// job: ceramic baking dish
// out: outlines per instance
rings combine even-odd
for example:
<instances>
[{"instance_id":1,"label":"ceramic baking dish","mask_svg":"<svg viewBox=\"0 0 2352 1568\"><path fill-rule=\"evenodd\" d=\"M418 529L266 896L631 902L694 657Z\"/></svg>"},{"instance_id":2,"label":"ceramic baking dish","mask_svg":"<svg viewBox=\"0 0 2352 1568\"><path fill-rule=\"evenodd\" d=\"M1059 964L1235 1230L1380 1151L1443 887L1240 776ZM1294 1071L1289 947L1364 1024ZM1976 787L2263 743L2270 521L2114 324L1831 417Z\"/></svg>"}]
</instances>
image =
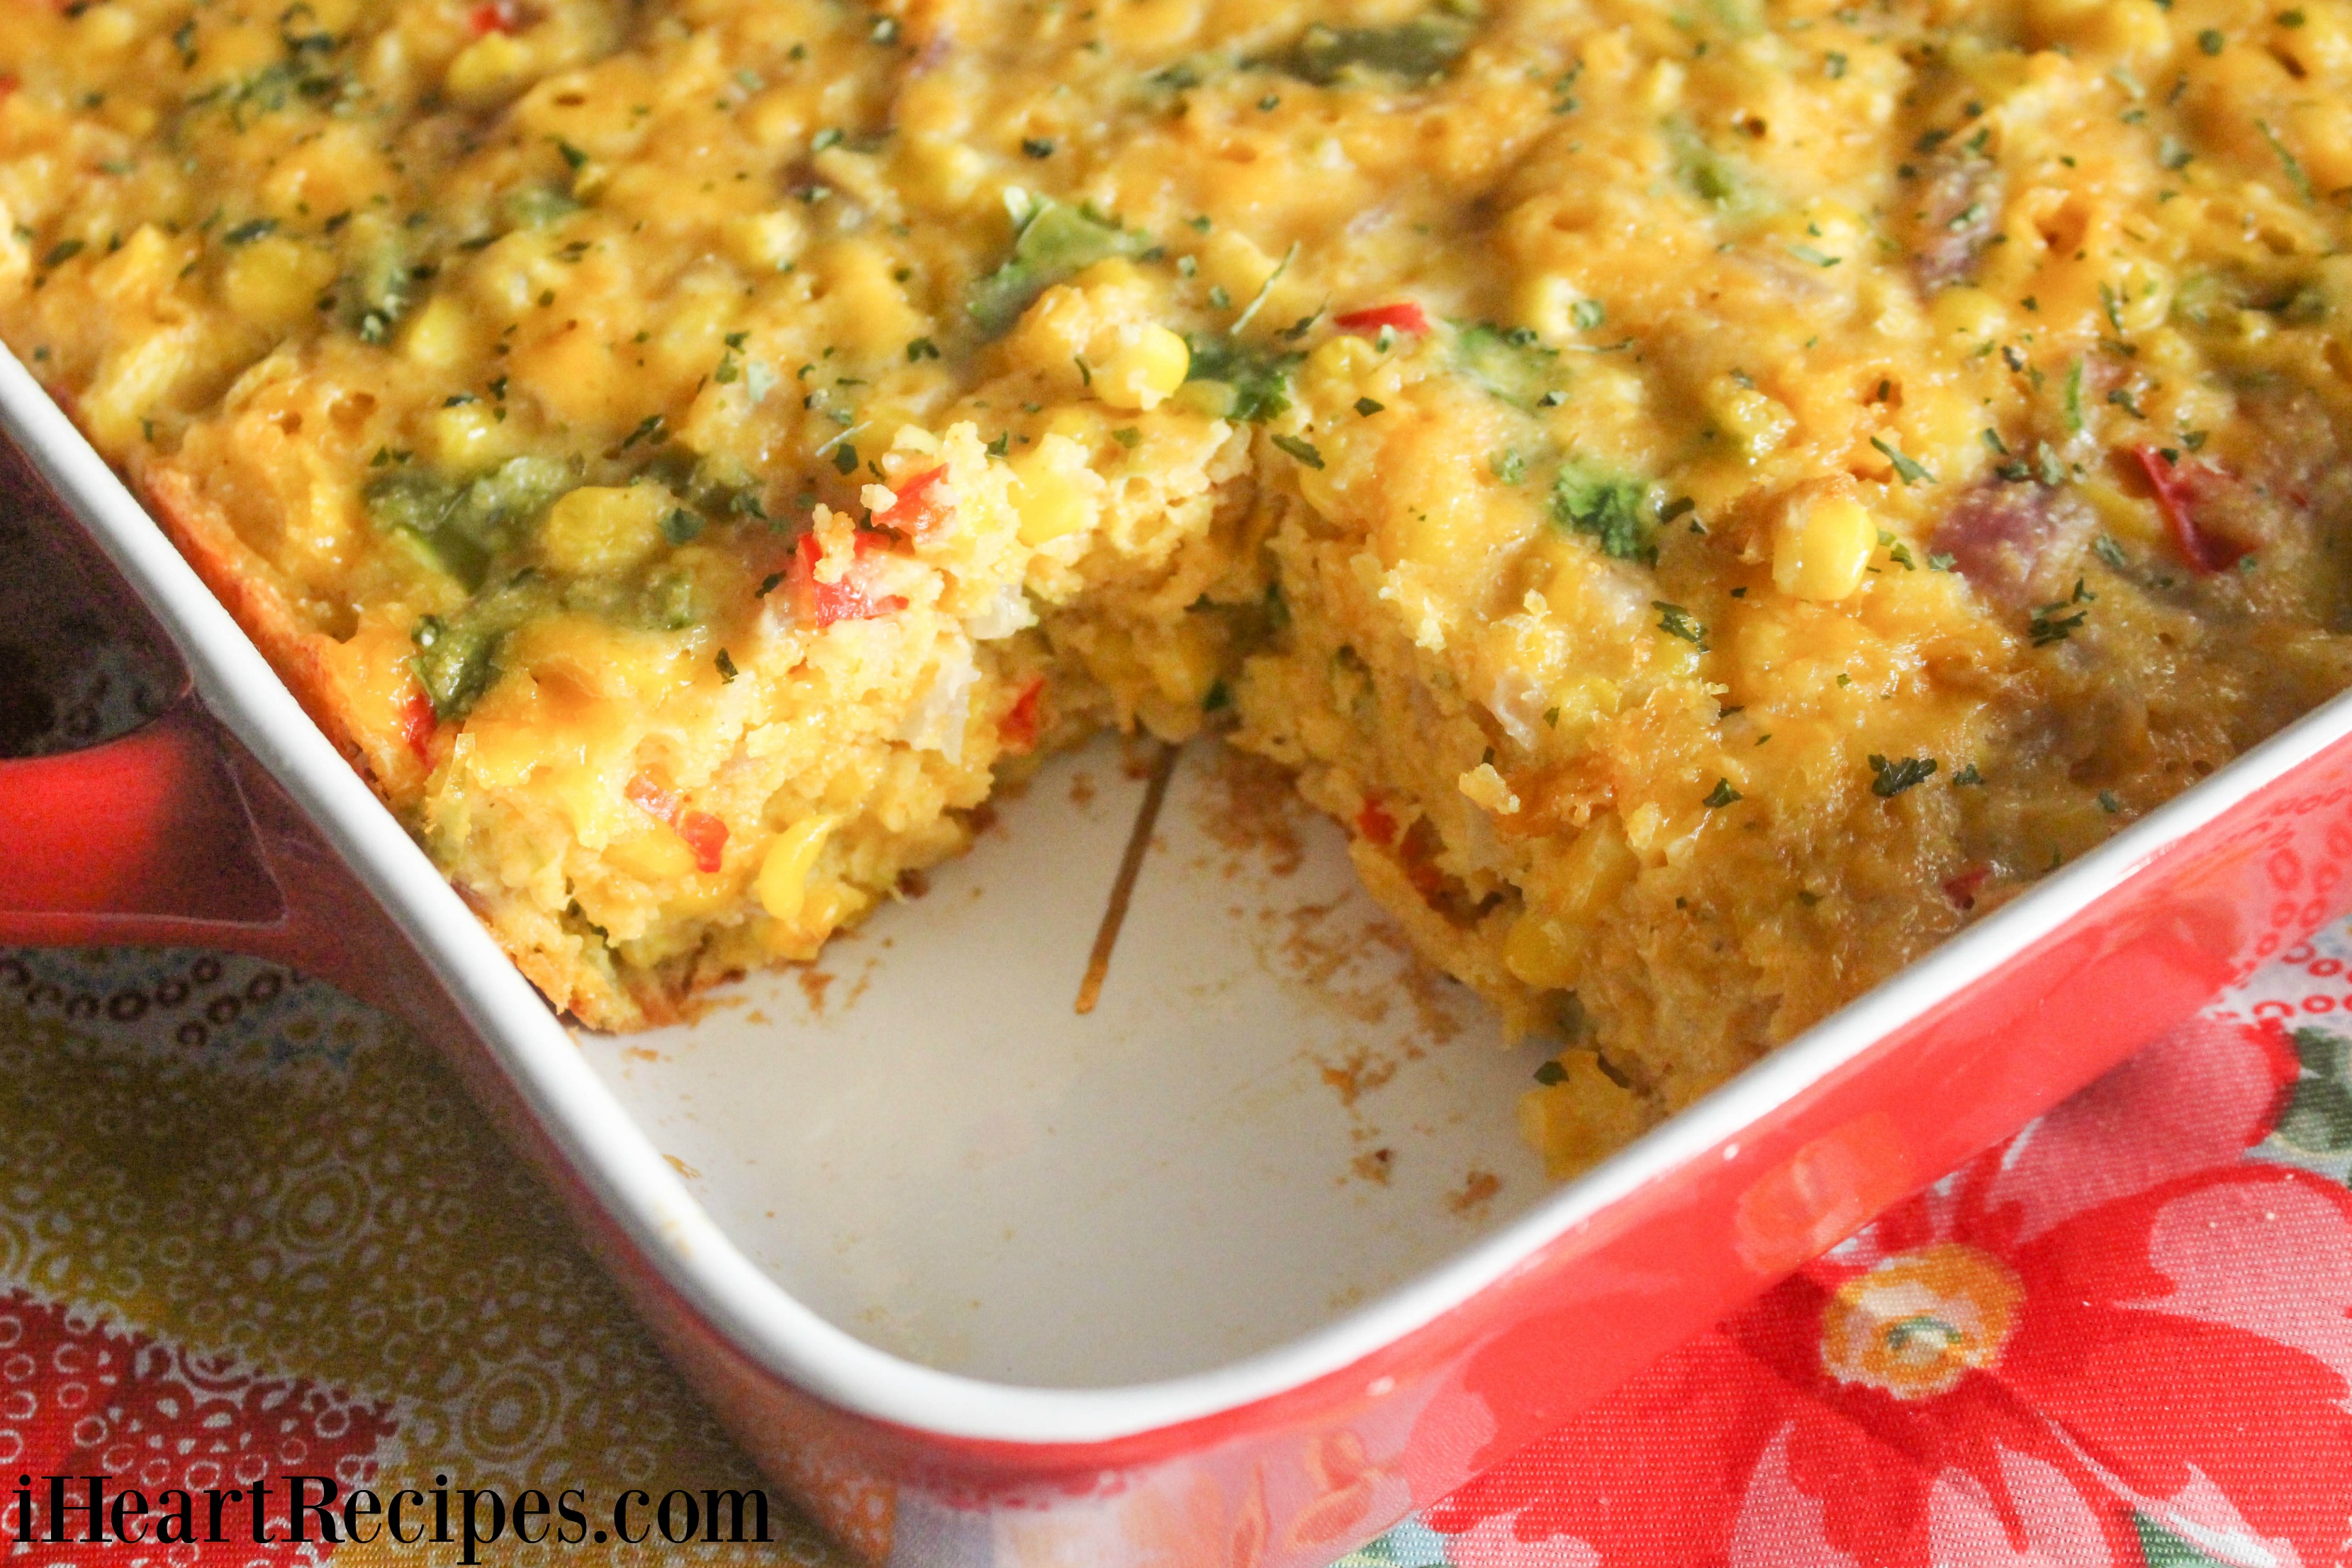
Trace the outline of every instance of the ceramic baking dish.
<instances>
[{"instance_id":1,"label":"ceramic baking dish","mask_svg":"<svg viewBox=\"0 0 2352 1568\"><path fill-rule=\"evenodd\" d=\"M0 420L22 454L5 482L14 505L52 510L56 534L127 585L186 676L180 700L138 731L82 752L0 765L0 942L200 943L278 956L411 1016L547 1177L678 1365L772 1477L866 1555L931 1564L1323 1563L1561 1420L1917 1186L2032 1117L2350 901L2352 707L2340 699L2275 737L1575 1182L1549 1185L1513 1134L1512 1102L1542 1053L1511 1047L1468 994L1413 966L1353 889L1337 831L1292 806L1277 783L1202 744L1181 756L1096 1010L1072 1005L1152 759L1113 743L1057 762L1000 814L973 853L804 969L735 986L691 1025L629 1038L575 1035L538 997L24 367L0 354Z\"/></svg>"}]
</instances>

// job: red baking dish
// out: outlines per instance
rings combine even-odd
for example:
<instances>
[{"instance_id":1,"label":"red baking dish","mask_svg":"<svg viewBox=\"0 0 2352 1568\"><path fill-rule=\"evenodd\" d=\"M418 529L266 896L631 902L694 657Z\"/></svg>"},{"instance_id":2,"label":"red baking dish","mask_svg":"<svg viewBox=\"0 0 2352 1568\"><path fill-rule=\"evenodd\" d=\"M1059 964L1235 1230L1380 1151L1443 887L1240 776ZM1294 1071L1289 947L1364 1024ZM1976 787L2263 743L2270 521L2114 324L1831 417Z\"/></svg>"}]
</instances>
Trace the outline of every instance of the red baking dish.
<instances>
[{"instance_id":1,"label":"red baking dish","mask_svg":"<svg viewBox=\"0 0 2352 1568\"><path fill-rule=\"evenodd\" d=\"M77 753L0 764L0 942L206 944L288 960L413 1017L548 1178L677 1363L768 1472L863 1552L921 1563L1306 1565L1328 1561L1569 1416L1916 1187L2025 1122L2350 902L2352 707L2340 699L2291 727L1574 1182L1547 1185L1512 1139L1510 1103L1540 1050L1480 1047L1491 1020L1382 948L1315 823L1249 793L1207 749L1188 752L1098 1012L1080 1019L1068 1002L1139 784L1108 750L1050 769L970 859L803 974L755 979L680 1029L622 1040L574 1035L530 988L108 469L14 358L0 359L0 420L26 456L11 487L127 586L186 673L181 700L140 731ZM1255 812L1264 843L1228 830Z\"/></svg>"}]
</instances>

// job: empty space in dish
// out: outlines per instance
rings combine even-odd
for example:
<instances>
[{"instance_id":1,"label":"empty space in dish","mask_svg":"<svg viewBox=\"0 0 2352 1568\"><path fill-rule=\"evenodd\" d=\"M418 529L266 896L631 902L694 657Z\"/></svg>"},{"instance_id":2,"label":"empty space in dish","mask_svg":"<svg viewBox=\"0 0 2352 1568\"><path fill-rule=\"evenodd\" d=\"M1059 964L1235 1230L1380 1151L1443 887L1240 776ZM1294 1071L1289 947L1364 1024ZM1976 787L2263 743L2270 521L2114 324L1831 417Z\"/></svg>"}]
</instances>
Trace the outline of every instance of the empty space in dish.
<instances>
[{"instance_id":1,"label":"empty space in dish","mask_svg":"<svg viewBox=\"0 0 2352 1568\"><path fill-rule=\"evenodd\" d=\"M1490 1008L1417 960L1357 884L1340 828L1299 804L1280 773L1206 740L1181 753L1094 1012L1073 1007L1150 770L1150 751L1108 741L1047 763L1025 788L996 802L976 847L806 965L758 975L719 992L696 1023L633 1037L581 1036L586 1057L746 1255L818 1313L875 1345L944 1370L1034 1385L1103 1386L1194 1372L1283 1342L1445 1258L1546 1194L1540 1165L1515 1136L1514 1103L1545 1053L1535 1041L1509 1047Z\"/></svg>"}]
</instances>

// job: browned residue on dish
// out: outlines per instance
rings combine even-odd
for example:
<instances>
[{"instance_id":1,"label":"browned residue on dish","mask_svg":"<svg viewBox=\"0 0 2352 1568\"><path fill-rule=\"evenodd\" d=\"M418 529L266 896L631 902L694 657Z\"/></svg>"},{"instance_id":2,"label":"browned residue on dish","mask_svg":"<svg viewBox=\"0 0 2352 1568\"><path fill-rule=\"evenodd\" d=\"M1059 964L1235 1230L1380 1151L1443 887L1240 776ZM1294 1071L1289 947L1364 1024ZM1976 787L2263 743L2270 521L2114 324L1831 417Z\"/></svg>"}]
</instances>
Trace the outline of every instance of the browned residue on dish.
<instances>
[{"instance_id":1,"label":"browned residue on dish","mask_svg":"<svg viewBox=\"0 0 2352 1568\"><path fill-rule=\"evenodd\" d=\"M1468 1215L1491 1200L1500 1189L1500 1180L1493 1173L1482 1168L1475 1167L1465 1174L1465 1185L1462 1190L1448 1196L1447 1206L1456 1215Z\"/></svg>"},{"instance_id":2,"label":"browned residue on dish","mask_svg":"<svg viewBox=\"0 0 2352 1568\"><path fill-rule=\"evenodd\" d=\"M1343 1107L1352 1110L1363 1094L1381 1088L1395 1077L1399 1064L1392 1058L1379 1057L1360 1046L1337 1062L1318 1058L1318 1067L1322 1080L1336 1091Z\"/></svg>"},{"instance_id":3,"label":"browned residue on dish","mask_svg":"<svg viewBox=\"0 0 2352 1568\"><path fill-rule=\"evenodd\" d=\"M666 1153L662 1157L680 1175L689 1180L699 1180L701 1175L699 1172L677 1156Z\"/></svg>"},{"instance_id":4,"label":"browned residue on dish","mask_svg":"<svg viewBox=\"0 0 2352 1568\"><path fill-rule=\"evenodd\" d=\"M1383 1146L1357 1156L1351 1163L1355 1173L1362 1179L1381 1185L1389 1184L1395 1160L1393 1149Z\"/></svg>"},{"instance_id":5,"label":"browned residue on dish","mask_svg":"<svg viewBox=\"0 0 2352 1568\"><path fill-rule=\"evenodd\" d=\"M1195 810L1202 831L1231 856L1223 871L1228 879L1239 875L1244 868L1262 868L1275 877L1286 877L1297 870L1304 858L1299 828L1306 807L1298 798L1288 775L1271 762L1234 748L1220 747L1211 774L1212 789Z\"/></svg>"},{"instance_id":6,"label":"browned residue on dish","mask_svg":"<svg viewBox=\"0 0 2352 1568\"><path fill-rule=\"evenodd\" d=\"M927 872L919 868L909 868L900 873L896 885L897 893L902 899L910 900L919 900L928 895L931 888L930 879Z\"/></svg>"},{"instance_id":7,"label":"browned residue on dish","mask_svg":"<svg viewBox=\"0 0 2352 1568\"><path fill-rule=\"evenodd\" d=\"M797 980L812 1015L820 1018L824 1015L827 993L836 977L834 973L809 964L799 969Z\"/></svg>"},{"instance_id":8,"label":"browned residue on dish","mask_svg":"<svg viewBox=\"0 0 2352 1568\"><path fill-rule=\"evenodd\" d=\"M1082 808L1091 805L1097 797L1097 792L1096 783L1090 773L1082 771L1075 773L1069 785L1068 797L1073 805Z\"/></svg>"},{"instance_id":9,"label":"browned residue on dish","mask_svg":"<svg viewBox=\"0 0 2352 1568\"><path fill-rule=\"evenodd\" d=\"M621 1054L625 1060L652 1063L664 1059L658 1052L644 1047L633 1046L624 1047Z\"/></svg>"}]
</instances>

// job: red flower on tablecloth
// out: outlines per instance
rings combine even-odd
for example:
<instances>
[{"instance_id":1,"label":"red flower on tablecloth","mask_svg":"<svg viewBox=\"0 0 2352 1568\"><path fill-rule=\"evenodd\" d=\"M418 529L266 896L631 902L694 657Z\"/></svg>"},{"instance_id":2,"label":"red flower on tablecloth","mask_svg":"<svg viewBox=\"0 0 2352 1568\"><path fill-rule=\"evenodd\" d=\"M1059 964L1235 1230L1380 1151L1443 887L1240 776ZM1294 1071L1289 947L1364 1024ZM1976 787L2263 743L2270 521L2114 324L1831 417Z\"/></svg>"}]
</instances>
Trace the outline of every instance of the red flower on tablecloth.
<instances>
[{"instance_id":1,"label":"red flower on tablecloth","mask_svg":"<svg viewBox=\"0 0 2352 1568\"><path fill-rule=\"evenodd\" d=\"M1459 1568L1837 1568L2132 1567L2152 1560L2149 1543L2185 1542L2226 1563L2317 1565L2345 1563L2352 1535L2352 1194L2323 1176L2242 1158L2269 1130L2297 1065L2276 1029L2207 1024L2170 1037L2011 1140L1895 1209L1725 1326L1653 1367L1597 1408L1459 1491L1427 1514Z\"/></svg>"},{"instance_id":2,"label":"red flower on tablecloth","mask_svg":"<svg viewBox=\"0 0 2352 1568\"><path fill-rule=\"evenodd\" d=\"M32 1560L68 1560L79 1568L191 1563L250 1565L313 1561L324 1555L315 1515L305 1516L307 1544L289 1541L285 1478L297 1475L331 1480L338 1495L375 1482L379 1456L394 1435L393 1411L300 1378L268 1375L231 1359L206 1357L160 1340L107 1325L98 1315L0 1289L0 1541L13 1544L26 1531L14 1482L28 1475L29 1533L42 1542ZM249 1503L236 1500L224 1512L226 1545L156 1545L161 1512L126 1514L126 1523L146 1542L50 1547L47 1476L107 1477L101 1497L111 1532L113 1503L128 1490L149 1510L176 1507L177 1492L268 1485L263 1515L270 1544L251 1544ZM63 1532L68 1542L87 1541L87 1479L67 1488ZM208 1526L207 1504L198 1496L191 1516L201 1531ZM319 1502L325 1488L306 1482L305 1501Z\"/></svg>"}]
</instances>

